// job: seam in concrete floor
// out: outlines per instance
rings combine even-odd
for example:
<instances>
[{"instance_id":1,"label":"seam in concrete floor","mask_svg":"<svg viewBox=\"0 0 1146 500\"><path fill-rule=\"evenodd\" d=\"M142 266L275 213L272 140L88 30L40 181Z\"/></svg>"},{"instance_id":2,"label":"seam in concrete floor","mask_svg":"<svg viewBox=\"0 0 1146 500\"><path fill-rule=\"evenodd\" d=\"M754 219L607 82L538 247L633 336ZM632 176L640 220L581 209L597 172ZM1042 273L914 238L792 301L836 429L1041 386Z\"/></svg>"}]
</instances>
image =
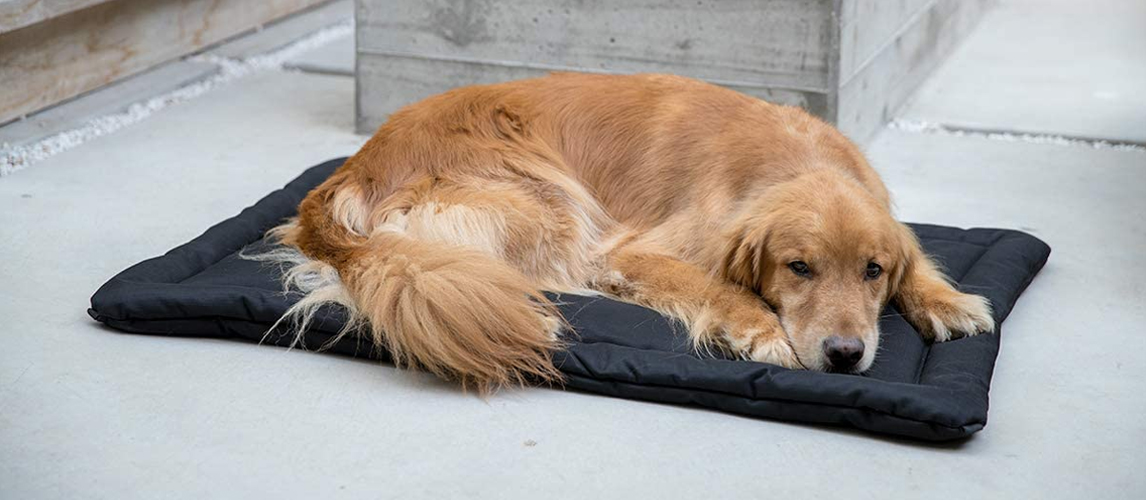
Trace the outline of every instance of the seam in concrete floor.
<instances>
[{"instance_id":1,"label":"seam in concrete floor","mask_svg":"<svg viewBox=\"0 0 1146 500\"><path fill-rule=\"evenodd\" d=\"M1146 144L1129 141L1121 141L1093 138L1033 133L1027 133L1019 131L1000 129L985 129L955 126L939 123L918 120L902 119L896 119L887 124L887 129L905 132L956 137L973 137L1006 142L1019 142L1023 143L1092 148L1097 149L1124 151L1146 152Z\"/></svg>"},{"instance_id":2,"label":"seam in concrete floor","mask_svg":"<svg viewBox=\"0 0 1146 500\"><path fill-rule=\"evenodd\" d=\"M170 106L191 100L219 87L262 71L295 71L285 66L287 61L302 53L322 46L336 40L353 34L354 26L352 21L345 21L325 27L273 51L241 59L236 59L205 53L188 57L184 60L210 63L219 67L218 73L163 94L131 104L126 111L99 116L89 120L82 126L53 135L30 144L16 146L6 150L0 158L0 178L57 154L139 122Z\"/></svg>"}]
</instances>

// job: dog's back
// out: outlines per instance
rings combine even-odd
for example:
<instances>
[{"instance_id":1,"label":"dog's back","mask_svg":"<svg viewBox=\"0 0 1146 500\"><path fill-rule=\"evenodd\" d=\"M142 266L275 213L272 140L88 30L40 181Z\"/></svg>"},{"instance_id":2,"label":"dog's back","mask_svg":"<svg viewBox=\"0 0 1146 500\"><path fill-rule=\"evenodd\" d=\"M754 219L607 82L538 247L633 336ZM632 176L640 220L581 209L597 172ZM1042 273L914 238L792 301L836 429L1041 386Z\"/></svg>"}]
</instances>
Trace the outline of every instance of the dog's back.
<instances>
[{"instance_id":1,"label":"dog's back","mask_svg":"<svg viewBox=\"0 0 1146 500\"><path fill-rule=\"evenodd\" d=\"M558 168L590 188L612 217L637 228L655 225L676 212L684 203L699 199L737 200L753 187L773 185L811 170L832 168L846 171L886 201L888 196L877 174L870 168L858 149L834 128L797 107L776 105L698 80L662 74L608 75L558 73L541 78L459 88L397 111L371 142L384 137L391 148L403 149L387 155L414 159L400 168L392 164L372 163L374 179L407 179L419 175L481 171L496 161L483 154L499 155L509 142L519 153L558 158L540 163L541 168ZM369 143L362 151L369 154L375 148Z\"/></svg>"}]
</instances>

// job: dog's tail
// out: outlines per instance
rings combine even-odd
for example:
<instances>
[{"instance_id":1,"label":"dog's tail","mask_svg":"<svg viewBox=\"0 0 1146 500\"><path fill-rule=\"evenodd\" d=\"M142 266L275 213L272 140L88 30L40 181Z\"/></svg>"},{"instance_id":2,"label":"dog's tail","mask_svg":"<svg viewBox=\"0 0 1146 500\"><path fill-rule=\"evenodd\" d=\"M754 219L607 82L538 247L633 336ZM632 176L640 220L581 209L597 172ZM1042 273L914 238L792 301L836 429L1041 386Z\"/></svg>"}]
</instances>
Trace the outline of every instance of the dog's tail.
<instances>
[{"instance_id":1,"label":"dog's tail","mask_svg":"<svg viewBox=\"0 0 1146 500\"><path fill-rule=\"evenodd\" d=\"M559 381L562 377L553 364L552 352L560 346L558 334L564 323L554 307L518 270L480 250L415 239L405 234L400 223L388 222L366 234L353 218L338 212L346 206L327 205L327 210L309 210L304 201L300 218L276 229L273 235L319 259L309 259L289 246L276 260L285 261L291 266L284 275L284 283L307 294L286 315L293 317L300 336L319 306L331 302L343 304L351 314L351 325L362 325L376 346L387 349L397 366L421 368L484 393L502 386Z\"/></svg>"},{"instance_id":2,"label":"dog's tail","mask_svg":"<svg viewBox=\"0 0 1146 500\"><path fill-rule=\"evenodd\" d=\"M372 235L365 247L340 270L350 296L371 327L374 343L387 348L398 365L420 367L445 378L457 379L465 386L473 386L484 392L498 386L524 384L530 377L545 380L560 378L550 359L561 323L548 301L517 271L482 252L461 247L427 243L385 231Z\"/></svg>"}]
</instances>

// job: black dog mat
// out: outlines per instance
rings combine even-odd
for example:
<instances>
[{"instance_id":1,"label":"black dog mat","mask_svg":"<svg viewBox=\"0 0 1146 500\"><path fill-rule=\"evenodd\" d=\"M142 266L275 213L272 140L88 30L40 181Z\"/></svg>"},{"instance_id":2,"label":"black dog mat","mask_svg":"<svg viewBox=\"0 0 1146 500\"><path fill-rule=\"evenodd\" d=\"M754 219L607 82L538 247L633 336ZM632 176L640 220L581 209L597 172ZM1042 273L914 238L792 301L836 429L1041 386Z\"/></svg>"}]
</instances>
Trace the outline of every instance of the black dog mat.
<instances>
[{"instance_id":1,"label":"black dog mat","mask_svg":"<svg viewBox=\"0 0 1146 500\"><path fill-rule=\"evenodd\" d=\"M579 334L568 349L554 358L566 377L565 387L625 398L694 405L760 418L850 426L870 431L938 441L965 437L983 428L987 420L989 387L1001 335L989 334L930 345L891 308L882 320L881 353L872 369L862 376L790 370L762 363L695 356L680 329L657 312L607 299L561 295L561 309ZM263 335L298 296L282 293L276 267L240 258L237 252L252 245L266 246L261 237L266 230L293 215L300 200L345 161L339 158L311 168L285 187L186 244L121 272L97 291L88 314L100 322L128 332L165 335L228 337L285 345L292 340L280 334ZM962 288L990 299L997 323L1003 323L1021 293L1045 263L1051 249L1035 237L1017 231L994 229L960 229L928 225L912 225L928 252L937 259ZM307 346L321 346L340 329L345 314L333 307L321 313L306 336ZM385 353L372 352L367 344L348 337L330 348L332 352L385 359Z\"/></svg>"}]
</instances>

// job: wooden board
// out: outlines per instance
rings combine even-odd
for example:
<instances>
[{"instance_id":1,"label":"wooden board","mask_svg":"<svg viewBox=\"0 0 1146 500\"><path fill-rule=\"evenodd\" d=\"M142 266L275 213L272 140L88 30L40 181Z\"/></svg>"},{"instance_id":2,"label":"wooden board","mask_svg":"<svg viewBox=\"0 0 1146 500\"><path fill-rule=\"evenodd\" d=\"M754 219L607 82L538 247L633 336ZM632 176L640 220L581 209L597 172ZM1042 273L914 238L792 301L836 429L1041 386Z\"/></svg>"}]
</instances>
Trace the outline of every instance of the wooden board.
<instances>
[{"instance_id":1,"label":"wooden board","mask_svg":"<svg viewBox=\"0 0 1146 500\"><path fill-rule=\"evenodd\" d=\"M0 34L10 31L42 22L84 8L89 7L103 3L107 3L114 0L0 0Z\"/></svg>"},{"instance_id":2,"label":"wooden board","mask_svg":"<svg viewBox=\"0 0 1146 500\"><path fill-rule=\"evenodd\" d=\"M231 40L209 50L210 54L222 57L237 59L244 59L281 48L310 34L335 24L353 20L354 0L335 0L310 9L303 15L291 16L264 27L257 32Z\"/></svg>"},{"instance_id":3,"label":"wooden board","mask_svg":"<svg viewBox=\"0 0 1146 500\"><path fill-rule=\"evenodd\" d=\"M22 146L59 133L78 128L97 117L125 111L133 104L202 80L214 75L219 69L216 65L204 62L186 61L176 61L157 67L90 92L84 95L30 116L26 119L13 122L0 127L0 148Z\"/></svg>"},{"instance_id":4,"label":"wooden board","mask_svg":"<svg viewBox=\"0 0 1146 500\"><path fill-rule=\"evenodd\" d=\"M275 19L319 3L324 0L264 0L257 2L238 0L118 0L100 4L0 35L0 120L0 124L197 50Z\"/></svg>"}]
</instances>

